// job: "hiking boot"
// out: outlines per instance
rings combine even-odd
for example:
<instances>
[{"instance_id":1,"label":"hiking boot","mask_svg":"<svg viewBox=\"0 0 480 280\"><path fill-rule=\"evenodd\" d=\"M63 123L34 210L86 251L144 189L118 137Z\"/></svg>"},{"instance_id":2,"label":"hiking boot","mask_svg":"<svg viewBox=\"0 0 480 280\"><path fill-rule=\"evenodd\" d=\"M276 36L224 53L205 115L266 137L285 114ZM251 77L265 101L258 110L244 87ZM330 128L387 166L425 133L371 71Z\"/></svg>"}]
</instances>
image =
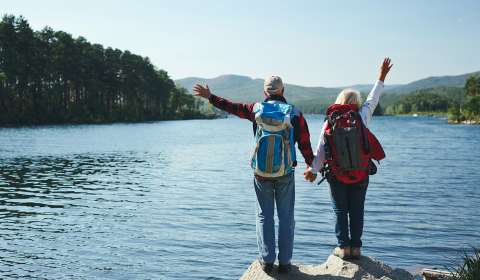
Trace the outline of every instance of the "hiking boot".
<instances>
[{"instance_id":1,"label":"hiking boot","mask_svg":"<svg viewBox=\"0 0 480 280\"><path fill-rule=\"evenodd\" d=\"M354 259L359 259L360 255L361 255L361 251L360 248L356 247L352 247L351 250L351 258Z\"/></svg>"},{"instance_id":2,"label":"hiking boot","mask_svg":"<svg viewBox=\"0 0 480 280\"><path fill-rule=\"evenodd\" d=\"M278 273L280 274L284 274L288 273L288 272L291 267L291 263L290 263L286 265L279 264Z\"/></svg>"},{"instance_id":3,"label":"hiking boot","mask_svg":"<svg viewBox=\"0 0 480 280\"><path fill-rule=\"evenodd\" d=\"M349 246L342 248L338 247L337 246L332 254L340 258L345 260L350 258L350 247Z\"/></svg>"},{"instance_id":4,"label":"hiking boot","mask_svg":"<svg viewBox=\"0 0 480 280\"><path fill-rule=\"evenodd\" d=\"M273 268L273 263L265 263L262 259L261 257L259 260L260 266L261 264L262 270L266 273L271 273Z\"/></svg>"}]
</instances>

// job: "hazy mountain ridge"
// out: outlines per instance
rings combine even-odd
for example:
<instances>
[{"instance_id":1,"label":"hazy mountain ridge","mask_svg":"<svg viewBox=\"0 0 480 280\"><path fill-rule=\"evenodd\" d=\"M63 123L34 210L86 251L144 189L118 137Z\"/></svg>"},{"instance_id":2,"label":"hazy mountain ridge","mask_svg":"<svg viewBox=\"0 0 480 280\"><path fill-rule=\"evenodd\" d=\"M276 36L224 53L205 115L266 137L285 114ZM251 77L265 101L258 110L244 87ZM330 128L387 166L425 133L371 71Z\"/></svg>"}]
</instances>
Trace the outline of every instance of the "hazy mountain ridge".
<instances>
[{"instance_id":1,"label":"hazy mountain ridge","mask_svg":"<svg viewBox=\"0 0 480 280\"><path fill-rule=\"evenodd\" d=\"M192 87L197 83L203 85L208 84L212 94L222 97L234 102L251 103L262 101L264 100L263 90L264 80L260 79L253 79L245 76L229 75L223 75L213 79L207 79L191 77L178 80L175 82L180 82L181 86L186 88L193 94ZM335 88L313 87L305 87L288 84L285 83L285 97L289 102L293 104L301 102L317 102L321 100L322 102L333 103L336 97L341 90Z\"/></svg>"},{"instance_id":2,"label":"hazy mountain ridge","mask_svg":"<svg viewBox=\"0 0 480 280\"><path fill-rule=\"evenodd\" d=\"M197 83L203 85L208 84L212 93L235 102L250 103L263 101L264 97L263 92L263 79L253 79L245 76L231 75L223 75L212 79L208 79L192 77L176 80L176 82L180 82L183 87L187 88L189 92L193 93L192 89L193 85ZM447 96L450 94L458 95L466 80L470 74L480 74L480 71L456 76L428 77L405 85L386 85L380 101L381 104L387 106L407 96L416 94L419 92L412 92L424 89L428 89L422 92L436 93ZM308 103L313 103L332 104L342 89L347 88L352 88L364 92L369 92L374 84L361 84L348 87L335 88L317 87L306 87L288 84L284 84L285 88L285 97L287 101L293 104ZM393 96L402 93L406 95Z\"/></svg>"},{"instance_id":3,"label":"hazy mountain ridge","mask_svg":"<svg viewBox=\"0 0 480 280\"><path fill-rule=\"evenodd\" d=\"M394 89L385 90L385 92L390 93L404 93L424 88L428 88L440 86L459 87L463 87L467 78L470 76L468 75L480 74L480 71L456 76L448 76L430 77L413 82L406 85L393 88Z\"/></svg>"}]
</instances>

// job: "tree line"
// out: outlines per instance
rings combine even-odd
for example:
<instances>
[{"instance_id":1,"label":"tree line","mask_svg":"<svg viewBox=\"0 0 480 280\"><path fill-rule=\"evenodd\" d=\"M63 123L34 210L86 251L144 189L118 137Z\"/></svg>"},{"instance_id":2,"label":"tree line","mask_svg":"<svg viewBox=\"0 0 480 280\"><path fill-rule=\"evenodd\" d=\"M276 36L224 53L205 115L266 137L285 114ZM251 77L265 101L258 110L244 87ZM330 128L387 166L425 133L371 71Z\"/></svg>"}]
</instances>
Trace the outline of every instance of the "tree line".
<instances>
[{"instance_id":1,"label":"tree line","mask_svg":"<svg viewBox=\"0 0 480 280\"><path fill-rule=\"evenodd\" d=\"M333 104L323 103L295 103L294 105L304 114L325 114L329 106Z\"/></svg>"},{"instance_id":2,"label":"tree line","mask_svg":"<svg viewBox=\"0 0 480 280\"><path fill-rule=\"evenodd\" d=\"M7 124L19 123L30 124L76 122L83 123L97 123L117 121L139 121L192 118L202 116L199 111L204 102L194 97L184 88L176 86L166 71L156 68L148 58L125 51L88 42L84 37L73 38L71 34L46 27L40 31L33 31L26 19L22 16L4 15L0 24L0 123Z\"/></svg>"},{"instance_id":3,"label":"tree line","mask_svg":"<svg viewBox=\"0 0 480 280\"><path fill-rule=\"evenodd\" d=\"M467 119L473 120L477 121L480 120L480 77L476 75L470 75L467 79L464 86L464 91L465 95L468 99L468 102L464 103L465 104L454 102L448 111L450 115L450 119L453 121L460 122Z\"/></svg>"},{"instance_id":4,"label":"tree line","mask_svg":"<svg viewBox=\"0 0 480 280\"><path fill-rule=\"evenodd\" d=\"M385 113L388 115L402 114L406 114L418 112L446 112L449 107L451 106L452 102L451 98L430 93L420 93L415 95L407 97L401 100L395 102L386 109Z\"/></svg>"},{"instance_id":5,"label":"tree line","mask_svg":"<svg viewBox=\"0 0 480 280\"><path fill-rule=\"evenodd\" d=\"M447 87L443 86L418 90L409 93L403 94L405 97L390 104L385 111L385 115L405 114L427 112L448 113L453 121L461 121L466 119L475 120L480 119L480 78L476 74L469 76L466 80L463 88ZM386 98L399 98L395 94L391 94Z\"/></svg>"},{"instance_id":6,"label":"tree line","mask_svg":"<svg viewBox=\"0 0 480 280\"><path fill-rule=\"evenodd\" d=\"M326 114L327 109L333 104L325 103L295 103L294 105L304 114L322 114L322 115ZM373 114L374 116L378 116L382 115L382 108L380 104L377 104ZM365 98L362 104L365 103L366 99L367 98Z\"/></svg>"},{"instance_id":7,"label":"tree line","mask_svg":"<svg viewBox=\"0 0 480 280\"><path fill-rule=\"evenodd\" d=\"M405 98L411 96L423 93L428 93L435 94L440 96L444 96L460 103L465 103L469 100L464 95L463 88L454 87L450 86L435 86L437 87L424 88L405 93L382 93L379 100L385 107L385 109L395 102Z\"/></svg>"}]
</instances>

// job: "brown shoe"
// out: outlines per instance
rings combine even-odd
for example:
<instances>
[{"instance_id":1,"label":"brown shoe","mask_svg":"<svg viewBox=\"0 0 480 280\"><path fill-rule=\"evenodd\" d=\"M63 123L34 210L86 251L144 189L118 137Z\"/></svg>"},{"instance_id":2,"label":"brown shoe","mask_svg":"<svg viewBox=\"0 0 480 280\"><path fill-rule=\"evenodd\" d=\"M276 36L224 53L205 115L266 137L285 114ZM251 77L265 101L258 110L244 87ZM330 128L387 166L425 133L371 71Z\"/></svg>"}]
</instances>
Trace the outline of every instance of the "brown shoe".
<instances>
[{"instance_id":1,"label":"brown shoe","mask_svg":"<svg viewBox=\"0 0 480 280\"><path fill-rule=\"evenodd\" d=\"M349 259L351 254L350 251L350 247L349 246L342 248L338 247L337 246L332 254L340 258L346 260L344 259Z\"/></svg>"},{"instance_id":2,"label":"brown shoe","mask_svg":"<svg viewBox=\"0 0 480 280\"><path fill-rule=\"evenodd\" d=\"M351 250L351 258L354 259L359 259L360 255L361 255L361 251L360 248L356 247L352 247Z\"/></svg>"}]
</instances>

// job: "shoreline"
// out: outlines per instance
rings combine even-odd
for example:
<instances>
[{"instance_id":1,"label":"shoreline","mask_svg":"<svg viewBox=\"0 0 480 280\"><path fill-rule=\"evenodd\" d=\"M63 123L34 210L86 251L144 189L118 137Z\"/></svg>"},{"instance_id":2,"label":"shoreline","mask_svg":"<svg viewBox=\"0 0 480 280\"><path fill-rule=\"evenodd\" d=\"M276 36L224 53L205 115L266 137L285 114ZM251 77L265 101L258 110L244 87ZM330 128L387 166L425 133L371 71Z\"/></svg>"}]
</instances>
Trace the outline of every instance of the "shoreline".
<instances>
[{"instance_id":1,"label":"shoreline","mask_svg":"<svg viewBox=\"0 0 480 280\"><path fill-rule=\"evenodd\" d=\"M413 114L398 114L394 115L390 115L372 116L373 117L414 117ZM418 117L447 117L447 116L446 112L445 114L433 114L430 116L427 114L418 115ZM325 116L325 114L302 114L305 116L318 116L322 115Z\"/></svg>"},{"instance_id":2,"label":"shoreline","mask_svg":"<svg viewBox=\"0 0 480 280\"><path fill-rule=\"evenodd\" d=\"M42 126L65 125L93 125L116 124L129 124L144 123L164 121L172 121L195 120L204 120L202 119L208 120L212 119L225 118L225 116L209 115L202 115L201 117L197 117L180 119L165 119L153 120L131 121L119 121L97 122L62 122L54 123L56 122L38 123L0 123L0 127L15 127L36 126Z\"/></svg>"},{"instance_id":3,"label":"shoreline","mask_svg":"<svg viewBox=\"0 0 480 280\"><path fill-rule=\"evenodd\" d=\"M448 123L451 124L463 124L476 125L480 124L480 120L474 121L476 120L471 120L457 121L448 120Z\"/></svg>"}]
</instances>

